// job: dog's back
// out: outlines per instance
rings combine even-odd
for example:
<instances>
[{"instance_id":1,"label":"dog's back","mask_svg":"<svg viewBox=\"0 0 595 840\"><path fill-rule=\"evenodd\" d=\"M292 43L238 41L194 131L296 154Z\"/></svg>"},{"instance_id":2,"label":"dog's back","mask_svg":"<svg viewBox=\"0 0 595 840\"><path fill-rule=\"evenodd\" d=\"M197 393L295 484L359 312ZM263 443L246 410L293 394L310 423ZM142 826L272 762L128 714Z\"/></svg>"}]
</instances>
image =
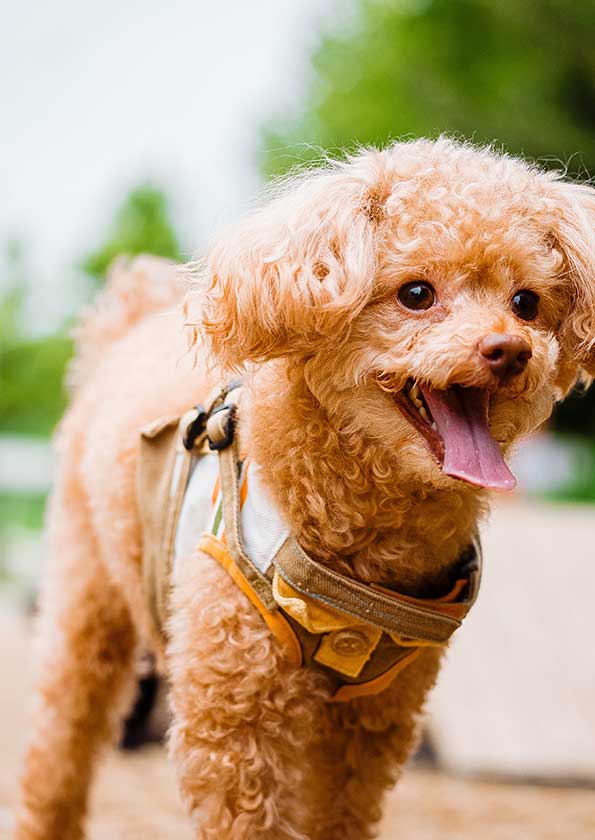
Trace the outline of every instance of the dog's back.
<instances>
[{"instance_id":1,"label":"dog's back","mask_svg":"<svg viewBox=\"0 0 595 840\"><path fill-rule=\"evenodd\" d=\"M195 355L188 353L183 324L184 279L175 265L163 260L143 256L130 262L117 261L110 273L106 287L83 318L77 333L77 354L71 368L72 403L62 423L58 438L60 454L59 471L61 479L78 483L77 502L88 510L100 557L111 578L124 592L139 629L147 627L145 606L140 589L140 531L138 523L136 496L136 470L141 427L163 415L180 414L199 401L209 386L205 380L204 365L195 365Z\"/></svg>"},{"instance_id":2,"label":"dog's back","mask_svg":"<svg viewBox=\"0 0 595 840\"><path fill-rule=\"evenodd\" d=\"M166 260L144 255L130 260L124 257L117 258L110 267L104 288L84 314L75 333L77 352L70 371L69 384L74 388L89 378L98 361L109 346L127 333L135 325L150 315L176 306L182 298L184 289L182 276L178 266Z\"/></svg>"}]
</instances>

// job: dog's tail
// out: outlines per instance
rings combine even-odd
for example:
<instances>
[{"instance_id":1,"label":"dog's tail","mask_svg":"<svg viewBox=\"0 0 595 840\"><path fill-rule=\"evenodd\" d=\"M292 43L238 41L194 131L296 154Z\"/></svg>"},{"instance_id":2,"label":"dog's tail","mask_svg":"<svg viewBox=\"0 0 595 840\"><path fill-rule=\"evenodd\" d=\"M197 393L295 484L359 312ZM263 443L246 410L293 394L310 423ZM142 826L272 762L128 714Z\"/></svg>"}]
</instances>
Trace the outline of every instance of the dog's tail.
<instances>
[{"instance_id":1,"label":"dog's tail","mask_svg":"<svg viewBox=\"0 0 595 840\"><path fill-rule=\"evenodd\" d=\"M93 305L86 310L74 332L76 351L74 359L70 366L67 378L68 388L73 391L88 378L107 347L126 333L130 328L150 314L180 304L183 298L185 283L182 272L174 263L159 258L143 255L132 259L121 257L116 259L110 267L105 287L98 295Z\"/></svg>"}]
</instances>

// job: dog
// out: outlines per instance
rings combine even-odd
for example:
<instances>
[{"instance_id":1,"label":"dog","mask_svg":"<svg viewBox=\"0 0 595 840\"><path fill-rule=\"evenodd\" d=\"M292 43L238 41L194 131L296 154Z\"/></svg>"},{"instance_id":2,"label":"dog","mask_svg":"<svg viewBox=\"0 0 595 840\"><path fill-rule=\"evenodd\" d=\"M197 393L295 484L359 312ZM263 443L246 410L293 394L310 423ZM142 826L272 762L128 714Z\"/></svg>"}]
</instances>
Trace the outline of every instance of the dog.
<instances>
[{"instance_id":1,"label":"dog","mask_svg":"<svg viewBox=\"0 0 595 840\"><path fill-rule=\"evenodd\" d=\"M328 665L298 663L267 622L248 589L199 544L176 560L163 635L154 623L143 583L143 532L137 485L141 429L161 418L180 418L238 370L244 375L238 421L240 439L275 510L303 556L339 581L338 598L352 584L386 603L439 603L461 575L458 564L471 543L491 490L511 490L515 480L506 463L515 442L548 420L554 404L595 373L595 191L496 151L443 138L394 144L383 150L368 149L289 179L264 204L217 238L190 283L171 265L147 258L117 265L105 290L80 326L71 405L57 435L60 466L48 514L49 563L42 592L35 706L22 778L17 840L73 840L83 835L89 786L100 747L111 738L130 703L137 646L149 645L170 685L170 750L197 839L358 840L375 836L385 792L394 784L415 745L425 699L436 680L446 643L416 643L415 655L381 691L335 703ZM307 589L282 593L283 575L273 585L279 603L307 603ZM222 390L218 406L232 410Z\"/></svg>"}]
</instances>

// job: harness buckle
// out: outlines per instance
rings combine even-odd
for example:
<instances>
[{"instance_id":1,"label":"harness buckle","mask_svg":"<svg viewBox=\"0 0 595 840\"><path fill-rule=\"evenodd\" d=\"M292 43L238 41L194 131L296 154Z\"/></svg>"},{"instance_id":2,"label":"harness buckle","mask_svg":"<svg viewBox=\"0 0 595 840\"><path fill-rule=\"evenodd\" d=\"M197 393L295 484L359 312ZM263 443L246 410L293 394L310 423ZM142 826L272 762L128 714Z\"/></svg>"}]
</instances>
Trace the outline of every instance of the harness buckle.
<instances>
[{"instance_id":1,"label":"harness buckle","mask_svg":"<svg viewBox=\"0 0 595 840\"><path fill-rule=\"evenodd\" d=\"M219 451L224 449L232 444L235 430L236 414L236 404L224 404L211 412L206 424L206 430L209 448L213 451Z\"/></svg>"},{"instance_id":2,"label":"harness buckle","mask_svg":"<svg viewBox=\"0 0 595 840\"><path fill-rule=\"evenodd\" d=\"M188 423L182 439L183 445L188 451L192 451L197 438L201 436L205 431L207 426L208 414L204 405L199 404L193 409L196 414L192 420Z\"/></svg>"},{"instance_id":3,"label":"harness buckle","mask_svg":"<svg viewBox=\"0 0 595 840\"><path fill-rule=\"evenodd\" d=\"M205 405L198 404L184 416L183 420L186 424L182 439L183 446L190 452L195 447L196 441L206 433L210 450L217 451L225 448L232 443L235 427L235 404L229 395L242 386L243 380L239 377L230 381L226 387L215 392Z\"/></svg>"}]
</instances>

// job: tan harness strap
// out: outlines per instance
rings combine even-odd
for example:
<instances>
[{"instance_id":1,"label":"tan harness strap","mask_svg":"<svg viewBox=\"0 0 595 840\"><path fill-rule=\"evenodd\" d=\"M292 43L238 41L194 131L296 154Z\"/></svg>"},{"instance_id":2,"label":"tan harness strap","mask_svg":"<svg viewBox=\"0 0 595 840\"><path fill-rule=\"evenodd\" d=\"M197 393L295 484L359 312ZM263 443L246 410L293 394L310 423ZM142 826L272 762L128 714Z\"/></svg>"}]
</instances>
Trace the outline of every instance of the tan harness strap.
<instances>
[{"instance_id":1,"label":"tan harness strap","mask_svg":"<svg viewBox=\"0 0 595 840\"><path fill-rule=\"evenodd\" d=\"M199 450L207 434L205 424L215 407L224 401L229 389L223 389L219 386L211 391L204 406L199 406L189 411L182 417L161 417L141 430L139 463L137 477L137 496L143 536L143 587L154 623L159 632L165 635L169 601L171 573L177 524L190 473L193 453Z\"/></svg>"},{"instance_id":2,"label":"tan harness strap","mask_svg":"<svg viewBox=\"0 0 595 840\"><path fill-rule=\"evenodd\" d=\"M366 624L372 624L389 633L431 643L446 643L461 623L460 619L440 613L438 605L434 609L400 600L398 594L388 595L373 588L332 571L315 561L305 553L294 538L290 535L280 548L273 562L280 575L291 587L310 598L355 618ZM478 564L476 569L472 569L469 578L469 594L463 605L465 615L476 599L479 586L480 558L477 540L473 546Z\"/></svg>"},{"instance_id":3,"label":"tan harness strap","mask_svg":"<svg viewBox=\"0 0 595 840\"><path fill-rule=\"evenodd\" d=\"M223 520L225 524L225 534L228 549L234 561L250 584L266 608L271 611L279 609L272 592L271 582L250 560L243 547L240 524L240 443L238 431L233 426L236 408L236 403L239 398L240 390L239 385L227 393L223 404L211 416L207 424L207 434L211 448L218 450Z\"/></svg>"},{"instance_id":4,"label":"tan harness strap","mask_svg":"<svg viewBox=\"0 0 595 840\"><path fill-rule=\"evenodd\" d=\"M253 588L264 605L271 611L277 609L277 604L274 599L270 582L252 563L243 548L240 530L240 494L238 468L239 463L238 438L235 434L234 439L230 445L219 451L219 466L221 486L222 509L227 546L233 559Z\"/></svg>"},{"instance_id":5,"label":"tan harness strap","mask_svg":"<svg viewBox=\"0 0 595 840\"><path fill-rule=\"evenodd\" d=\"M164 632L168 611L170 576L177 519L183 499L190 466L190 454L183 448L179 418L165 417L148 426L144 427L141 434L137 494L143 534L143 584L149 607L156 627L160 632Z\"/></svg>"}]
</instances>

